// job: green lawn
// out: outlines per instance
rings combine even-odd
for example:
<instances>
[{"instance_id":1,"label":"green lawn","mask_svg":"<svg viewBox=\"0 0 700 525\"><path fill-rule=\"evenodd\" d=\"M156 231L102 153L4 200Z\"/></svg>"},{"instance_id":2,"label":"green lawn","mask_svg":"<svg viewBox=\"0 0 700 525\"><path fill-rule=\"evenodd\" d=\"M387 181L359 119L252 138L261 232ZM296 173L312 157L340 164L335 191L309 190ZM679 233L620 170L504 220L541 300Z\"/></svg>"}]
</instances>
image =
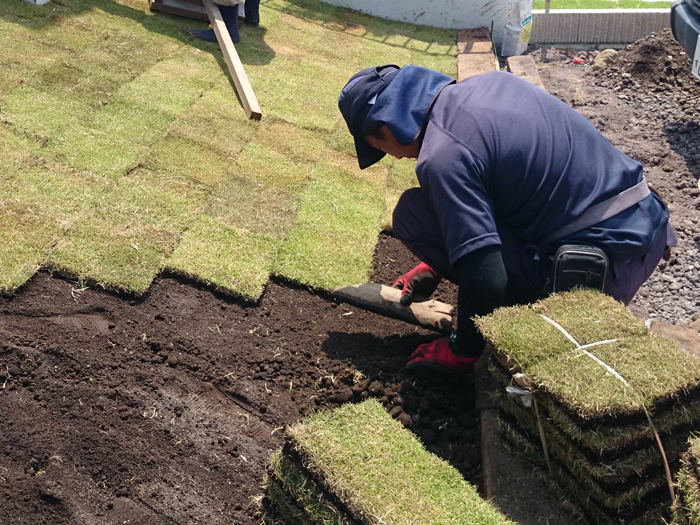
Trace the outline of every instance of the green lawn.
<instances>
[{"instance_id":1,"label":"green lawn","mask_svg":"<svg viewBox=\"0 0 700 525\"><path fill-rule=\"evenodd\" d=\"M206 27L206 23L148 11L148 0L56 0L42 7L17 0L0 0L0 217L0 292L13 292L42 267L78 279L81 283L139 295L145 292L156 275L165 270L185 275L227 293L257 300L272 273L321 289L367 280L378 232L390 224L390 210L401 190L416 184L411 161L385 160L365 172L358 170L351 139L337 109L337 95L348 78L360 68L389 63L423 65L456 76L455 32L381 20L311 0L262 0L260 28L243 26L237 49L264 114L260 122L246 120L218 45L191 40L184 29Z\"/></svg>"}]
</instances>

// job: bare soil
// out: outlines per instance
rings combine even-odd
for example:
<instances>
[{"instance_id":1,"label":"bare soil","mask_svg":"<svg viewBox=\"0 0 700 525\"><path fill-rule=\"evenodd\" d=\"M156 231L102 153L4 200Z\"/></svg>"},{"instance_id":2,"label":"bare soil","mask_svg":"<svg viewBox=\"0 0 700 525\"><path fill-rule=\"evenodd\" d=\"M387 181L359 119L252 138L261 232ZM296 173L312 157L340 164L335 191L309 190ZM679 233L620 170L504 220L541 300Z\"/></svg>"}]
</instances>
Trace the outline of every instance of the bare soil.
<instances>
[{"instance_id":1,"label":"bare soil","mask_svg":"<svg viewBox=\"0 0 700 525\"><path fill-rule=\"evenodd\" d=\"M335 302L324 294L276 281L270 282L259 304L247 304L216 296L210 290L166 276L157 279L146 297L136 300L81 287L78 283L40 271L17 295L0 299L0 515L6 524L124 524L255 523L267 458L281 443L282 428L305 414L376 395L392 414L415 432L430 450L452 463L470 482L480 485L480 446L472 374L456 377L408 374L404 367L412 350L437 334ZM700 175L700 83L690 75L690 60L666 33L621 51L610 68L598 74L570 60L580 54L591 59L596 51L577 52L550 50L541 77L547 89L589 117L623 151L645 164L648 177L668 200L681 243L673 258L650 279L631 306L636 313L675 323L690 324L700 308L698 289L700 234L697 180ZM380 236L371 280L389 284L417 262L391 235ZM435 298L456 305L455 286L442 284ZM531 51L539 61L539 48Z\"/></svg>"}]
</instances>

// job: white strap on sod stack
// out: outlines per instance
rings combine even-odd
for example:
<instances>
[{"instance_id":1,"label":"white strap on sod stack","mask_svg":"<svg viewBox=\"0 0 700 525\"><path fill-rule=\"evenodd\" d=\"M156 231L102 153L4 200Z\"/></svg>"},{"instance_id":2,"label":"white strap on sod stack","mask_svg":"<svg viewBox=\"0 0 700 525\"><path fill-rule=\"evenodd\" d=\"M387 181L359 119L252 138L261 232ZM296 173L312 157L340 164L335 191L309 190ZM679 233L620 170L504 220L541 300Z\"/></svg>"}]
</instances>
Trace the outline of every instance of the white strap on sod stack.
<instances>
[{"instance_id":1,"label":"white strap on sod stack","mask_svg":"<svg viewBox=\"0 0 700 525\"><path fill-rule=\"evenodd\" d=\"M555 321L542 314L538 314L545 320L554 326L572 342L576 346L576 350L582 353L579 355L584 355L590 358L603 367L618 380L631 389L631 385L613 368L585 349L597 346L612 343L618 341L618 339L613 339L596 342L585 345L581 345L560 325ZM536 399L532 395L533 392L523 384L519 384L521 388L508 387L507 390L510 395L516 394L533 401L535 406L537 421L546 462L549 470L552 472L544 431L540 422L539 412ZM659 435L645 406L641 405L644 411L651 428L653 430L664 464L670 496L673 502L675 502L675 492L673 486L673 481L665 452Z\"/></svg>"}]
</instances>

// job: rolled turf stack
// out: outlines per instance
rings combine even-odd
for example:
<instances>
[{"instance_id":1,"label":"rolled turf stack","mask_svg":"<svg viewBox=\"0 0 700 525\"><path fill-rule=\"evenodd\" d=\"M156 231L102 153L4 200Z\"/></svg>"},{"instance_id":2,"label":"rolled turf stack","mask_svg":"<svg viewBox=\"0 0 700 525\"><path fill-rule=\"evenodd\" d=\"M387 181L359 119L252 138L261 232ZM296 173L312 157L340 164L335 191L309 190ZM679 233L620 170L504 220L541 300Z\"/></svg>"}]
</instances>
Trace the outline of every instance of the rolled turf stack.
<instances>
[{"instance_id":1,"label":"rolled turf stack","mask_svg":"<svg viewBox=\"0 0 700 525\"><path fill-rule=\"evenodd\" d=\"M270 524L411 524L415 523L493 525L512 524L479 496L476 490L450 465L426 450L417 438L389 415L379 402L369 400L357 405L347 404L331 412L318 413L287 429L284 449L273 454L269 471L264 483L266 495L263 516L264 522Z\"/></svg>"},{"instance_id":2,"label":"rolled turf stack","mask_svg":"<svg viewBox=\"0 0 700 525\"><path fill-rule=\"evenodd\" d=\"M673 508L674 525L700 525L700 437L692 437L689 442L689 447L687 452L683 454L681 461L682 466L678 473L676 482L677 490L677 498Z\"/></svg>"},{"instance_id":3,"label":"rolled turf stack","mask_svg":"<svg viewBox=\"0 0 700 525\"><path fill-rule=\"evenodd\" d=\"M501 384L502 427L510 441L545 467L549 458L550 475L562 491L579 504L584 515L594 523L661 523L661 518L670 514L671 499L664 460L655 437L654 427L660 436L672 472L677 470L691 431L700 427L700 362L668 340L653 334L620 303L595 291L581 290L552 296L532 305L500 309L476 321L478 327L495 350L491 371Z\"/></svg>"}]
</instances>

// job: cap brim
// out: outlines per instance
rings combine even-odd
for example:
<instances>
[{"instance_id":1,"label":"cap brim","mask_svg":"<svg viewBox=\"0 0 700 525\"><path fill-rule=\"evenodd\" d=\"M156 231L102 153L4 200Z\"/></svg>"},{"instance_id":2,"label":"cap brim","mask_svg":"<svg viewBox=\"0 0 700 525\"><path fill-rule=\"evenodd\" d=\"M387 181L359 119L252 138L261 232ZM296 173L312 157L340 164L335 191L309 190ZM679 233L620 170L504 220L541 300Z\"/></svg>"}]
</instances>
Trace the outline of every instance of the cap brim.
<instances>
[{"instance_id":1,"label":"cap brim","mask_svg":"<svg viewBox=\"0 0 700 525\"><path fill-rule=\"evenodd\" d=\"M355 137L354 139L357 156L360 169L364 169L374 164L386 156L386 153L371 146L361 137Z\"/></svg>"}]
</instances>

